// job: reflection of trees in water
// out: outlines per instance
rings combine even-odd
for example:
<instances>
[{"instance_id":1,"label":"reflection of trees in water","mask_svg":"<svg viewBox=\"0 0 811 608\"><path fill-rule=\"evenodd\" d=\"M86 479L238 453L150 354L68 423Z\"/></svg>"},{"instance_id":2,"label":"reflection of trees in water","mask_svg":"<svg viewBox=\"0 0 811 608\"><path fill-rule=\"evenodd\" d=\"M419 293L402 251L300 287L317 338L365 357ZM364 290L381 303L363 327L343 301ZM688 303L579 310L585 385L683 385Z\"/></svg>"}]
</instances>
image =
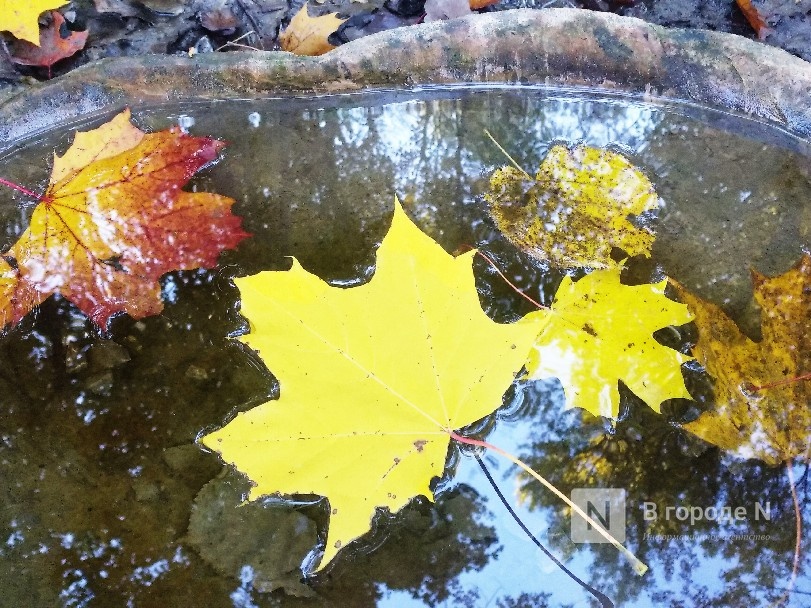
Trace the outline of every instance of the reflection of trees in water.
<instances>
[{"instance_id":1,"label":"reflection of trees in water","mask_svg":"<svg viewBox=\"0 0 811 608\"><path fill-rule=\"evenodd\" d=\"M627 489L626 546L652 568L645 577L635 577L622 557L611 545L576 545L568 541L569 514L553 496L522 475L520 495L530 508L547 510L553 522L549 537L555 539L556 549L569 557L589 552L593 559L589 581L622 605L646 593L658 602L676 606L724 606L765 605L780 597L789 580L794 550L794 512L789 484L783 468L771 468L755 461L736 461L725 457L716 449L703 446L626 393L623 397L625 414L613 432L605 433L602 423L583 412L559 413L561 395L550 392L551 382L533 388L528 415L543 421L533 433L532 443L521 457L568 496L573 488L613 487ZM747 519L736 523L680 520L674 514L665 519L667 506L708 508L746 507ZM657 504L658 518L653 522L644 520L643 502ZM755 504L771 506L771 521L755 519ZM747 535L770 536L767 540L745 538L720 540L718 536ZM677 540L662 537L686 535L697 538ZM811 545L808 541L804 542L804 554Z\"/></svg>"},{"instance_id":2,"label":"reflection of trees in water","mask_svg":"<svg viewBox=\"0 0 811 608\"><path fill-rule=\"evenodd\" d=\"M488 511L478 494L468 486L459 486L438 496L435 506L424 499L415 500L396 516L378 520L379 525L369 538L361 540L361 548L350 548L351 556L341 558L326 576L318 578L314 588L326 605L359 606L375 606L377 599L391 591L402 591L429 606L441 605L444 601L456 606L480 606L483 600L475 592L464 588L456 578L462 573L480 570L499 549L493 528L480 522L487 516ZM364 549L375 548L371 553L363 553Z\"/></svg>"}]
</instances>

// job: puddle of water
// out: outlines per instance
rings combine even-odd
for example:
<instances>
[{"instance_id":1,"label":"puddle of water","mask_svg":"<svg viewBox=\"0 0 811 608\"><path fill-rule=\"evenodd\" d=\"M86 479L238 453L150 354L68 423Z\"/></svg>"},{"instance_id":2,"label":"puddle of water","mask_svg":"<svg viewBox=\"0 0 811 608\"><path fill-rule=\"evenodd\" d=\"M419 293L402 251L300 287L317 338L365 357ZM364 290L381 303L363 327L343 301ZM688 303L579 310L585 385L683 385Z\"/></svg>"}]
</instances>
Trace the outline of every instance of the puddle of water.
<instances>
[{"instance_id":1,"label":"puddle of water","mask_svg":"<svg viewBox=\"0 0 811 608\"><path fill-rule=\"evenodd\" d=\"M231 277L287 267L292 254L309 270L339 285L356 285L373 275L374 249L388 227L395 192L418 225L450 252L468 243L488 251L517 285L549 303L561 274L540 269L495 231L482 199L490 171L506 161L482 131L486 127L527 170L534 170L551 142L560 140L617 146L648 174L663 200L652 262L633 263L628 275L644 281L662 271L725 309L755 338L760 320L751 303L750 266L770 275L787 270L808 246L811 229L811 153L806 144L758 123L705 110L559 92L503 89L337 97L311 100L232 101L135 109L138 126L154 131L180 122L192 132L230 141L224 160L193 180L193 187L232 196L251 238L223 256L217 270L173 273L164 277L165 313L139 322L121 315L102 336L71 306L51 298L0 341L0 586L10 606L529 606L590 605L589 597L532 544L507 514L473 458L456 453L450 458L453 475L441 484L436 506L419 499L395 518L383 516L363 547L340 557L331 572L302 585L295 569L325 525L325 505L304 496L293 505L270 501L236 510L245 482L194 445L196 436L278 393L276 382L255 356L227 338L245 330ZM574 487L613 487L627 490L627 544L652 570L641 579L611 546L570 542L568 516L558 500L488 455L485 462L527 526L579 576L623 606L760 606L781 595L789 580L794 549L794 514L785 470L727 458L671 426L689 414L690 402L671 402L658 417L629 394L623 394L623 419L608 436L601 422L562 408L561 387L552 381L511 389L497 421L488 421L490 441L520 455L567 494ZM52 151L63 152L73 135L67 128L24 143L0 160L0 175L30 188L45 188ZM652 537L643 503L659 506L746 507L749 517L738 522L660 520ZM485 264L475 263L483 304L495 319L510 320L529 309ZM12 243L25 226L33 203L4 191L0 215L4 247ZM801 606L811 591L811 578L802 569L791 605ZM708 399L706 383L697 372L688 374L696 393ZM800 500L806 495L806 470L798 466ZM768 506L770 518L755 518L757 504ZM803 540L803 566L811 547Z\"/></svg>"}]
</instances>

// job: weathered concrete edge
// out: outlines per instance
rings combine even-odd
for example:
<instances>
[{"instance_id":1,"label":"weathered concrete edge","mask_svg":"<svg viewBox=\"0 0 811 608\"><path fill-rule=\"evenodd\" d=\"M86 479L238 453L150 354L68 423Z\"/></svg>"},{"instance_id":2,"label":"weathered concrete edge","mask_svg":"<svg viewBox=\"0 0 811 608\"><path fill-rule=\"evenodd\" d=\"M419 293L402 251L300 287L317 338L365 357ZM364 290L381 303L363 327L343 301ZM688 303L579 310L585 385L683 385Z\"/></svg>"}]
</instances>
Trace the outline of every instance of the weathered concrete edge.
<instances>
[{"instance_id":1,"label":"weathered concrete edge","mask_svg":"<svg viewBox=\"0 0 811 608\"><path fill-rule=\"evenodd\" d=\"M32 135L54 124L106 108L170 100L265 96L292 93L329 93L364 89L472 82L585 86L651 97L676 99L724 108L770 121L811 142L811 64L780 50L732 35L696 30L671 30L629 18L574 9L527 10L522 9L392 30L355 41L318 58L300 57L278 52L216 53L194 57L166 56L110 59L91 64L14 97L0 105L0 150L16 139Z\"/></svg>"}]
</instances>

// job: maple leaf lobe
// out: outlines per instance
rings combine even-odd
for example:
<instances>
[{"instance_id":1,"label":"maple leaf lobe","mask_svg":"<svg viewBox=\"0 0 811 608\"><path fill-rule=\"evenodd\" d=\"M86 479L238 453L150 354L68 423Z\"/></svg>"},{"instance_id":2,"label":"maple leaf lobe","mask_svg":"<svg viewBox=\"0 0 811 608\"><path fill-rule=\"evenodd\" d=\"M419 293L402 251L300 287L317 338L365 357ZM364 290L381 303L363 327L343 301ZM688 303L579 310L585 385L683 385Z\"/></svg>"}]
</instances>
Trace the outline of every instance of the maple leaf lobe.
<instances>
[{"instance_id":1,"label":"maple leaf lobe","mask_svg":"<svg viewBox=\"0 0 811 608\"><path fill-rule=\"evenodd\" d=\"M40 31L39 44L34 44L25 40L16 40L10 46L10 57L11 61L18 64L51 68L55 63L72 55L84 48L88 35L88 31L70 32L65 26L65 18L57 11L51 11L52 23ZM63 27L67 34L63 37Z\"/></svg>"}]
</instances>

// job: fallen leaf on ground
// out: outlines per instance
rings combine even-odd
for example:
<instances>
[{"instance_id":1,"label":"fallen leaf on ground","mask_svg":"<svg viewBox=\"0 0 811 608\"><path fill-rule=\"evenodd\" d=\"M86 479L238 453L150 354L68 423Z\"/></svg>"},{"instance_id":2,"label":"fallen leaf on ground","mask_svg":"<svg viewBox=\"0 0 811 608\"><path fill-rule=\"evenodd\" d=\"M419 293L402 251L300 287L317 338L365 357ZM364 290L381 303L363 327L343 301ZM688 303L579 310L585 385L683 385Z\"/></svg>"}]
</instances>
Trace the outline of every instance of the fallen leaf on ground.
<instances>
[{"instance_id":1,"label":"fallen leaf on ground","mask_svg":"<svg viewBox=\"0 0 811 608\"><path fill-rule=\"evenodd\" d=\"M534 178L513 167L504 167L495 171L490 180L490 192L484 196L490 206L490 212L498 227L512 243L537 259L562 268L608 268L618 266L610 255L613 247L621 249L629 255L643 255L649 258L654 236L649 229L633 225L628 217L656 209L659 200L650 181L624 157L612 151L580 145L571 148L556 144L549 151Z\"/></svg>"},{"instance_id":2,"label":"fallen leaf on ground","mask_svg":"<svg viewBox=\"0 0 811 608\"><path fill-rule=\"evenodd\" d=\"M691 358L656 341L652 334L659 329L673 325L682 325L693 319L684 305L669 299L663 294L667 282L629 286L620 283L620 268L595 271L574 283L567 275L556 293L551 309L549 323L537 340L527 363L527 374L530 379L558 378L563 386L567 408L579 407L595 415L616 419L619 412L619 380L658 413L662 401L673 398L690 398L684 383L680 365Z\"/></svg>"},{"instance_id":3,"label":"fallen leaf on ground","mask_svg":"<svg viewBox=\"0 0 811 608\"><path fill-rule=\"evenodd\" d=\"M451 433L494 412L545 322L542 312L533 313L515 324L496 324L482 311L472 272L473 251L455 258L419 230L396 203L392 225L377 253L377 267L371 282L354 288L332 287L294 262L289 272L265 272L236 281L252 332L241 339L259 353L280 384L280 398L238 415L229 425L202 438L201 442L254 481L249 500L268 494L313 494L327 497L330 506L329 529L320 568L327 566L341 548L368 531L377 507L396 513L418 494L432 499L431 480L443 475Z\"/></svg>"},{"instance_id":4,"label":"fallen leaf on ground","mask_svg":"<svg viewBox=\"0 0 811 608\"><path fill-rule=\"evenodd\" d=\"M811 379L793 380L811 372L811 257L805 254L794 267L782 275L770 278L753 271L754 298L761 308L762 341L755 342L745 336L720 308L693 295L682 286L674 282L680 298L694 314L700 337L692 353L714 380L715 404L711 410L703 412L695 421L683 425L687 430L724 450L745 458L756 458L769 464L778 464L796 456L808 454L811 437Z\"/></svg>"},{"instance_id":5,"label":"fallen leaf on ground","mask_svg":"<svg viewBox=\"0 0 811 608\"><path fill-rule=\"evenodd\" d=\"M291 52L298 55L316 56L326 53L336 47L326 40L347 19L340 19L334 14L329 14L318 17L310 17L308 13L308 5L307 3L296 13L285 30L279 36L279 40L282 50Z\"/></svg>"},{"instance_id":6,"label":"fallen leaf on ground","mask_svg":"<svg viewBox=\"0 0 811 608\"><path fill-rule=\"evenodd\" d=\"M34 45L38 45L40 38L38 19L41 13L47 10L58 8L69 2L61 0L0 0L0 31L8 31L18 39L27 41Z\"/></svg>"},{"instance_id":7,"label":"fallen leaf on ground","mask_svg":"<svg viewBox=\"0 0 811 608\"><path fill-rule=\"evenodd\" d=\"M229 213L234 199L210 193L187 193L180 189L200 168L215 160L224 144L218 140L188 136L175 128L147 135L130 124L130 111L126 110L100 128L77 135L73 144L62 157L55 157L49 187L33 211L29 227L3 256L0 265L0 319L2 326L17 321L41 301L58 292L104 328L112 315L123 310L135 318L159 313L163 307L158 279L168 271L215 266L221 249L234 248L246 235L240 228L241 219Z\"/></svg>"},{"instance_id":8,"label":"fallen leaf on ground","mask_svg":"<svg viewBox=\"0 0 811 608\"><path fill-rule=\"evenodd\" d=\"M744 15L749 24L755 31L759 40L763 40L771 30L768 25L759 12L756 7L752 4L752 0L736 0L736 3Z\"/></svg>"},{"instance_id":9,"label":"fallen leaf on ground","mask_svg":"<svg viewBox=\"0 0 811 608\"><path fill-rule=\"evenodd\" d=\"M85 47L88 35L88 31L71 32L64 28L65 20L61 13L53 10L51 24L40 31L40 46L22 40L13 42L10 46L10 53L12 61L18 64L34 66L50 67L57 62L74 54Z\"/></svg>"}]
</instances>

